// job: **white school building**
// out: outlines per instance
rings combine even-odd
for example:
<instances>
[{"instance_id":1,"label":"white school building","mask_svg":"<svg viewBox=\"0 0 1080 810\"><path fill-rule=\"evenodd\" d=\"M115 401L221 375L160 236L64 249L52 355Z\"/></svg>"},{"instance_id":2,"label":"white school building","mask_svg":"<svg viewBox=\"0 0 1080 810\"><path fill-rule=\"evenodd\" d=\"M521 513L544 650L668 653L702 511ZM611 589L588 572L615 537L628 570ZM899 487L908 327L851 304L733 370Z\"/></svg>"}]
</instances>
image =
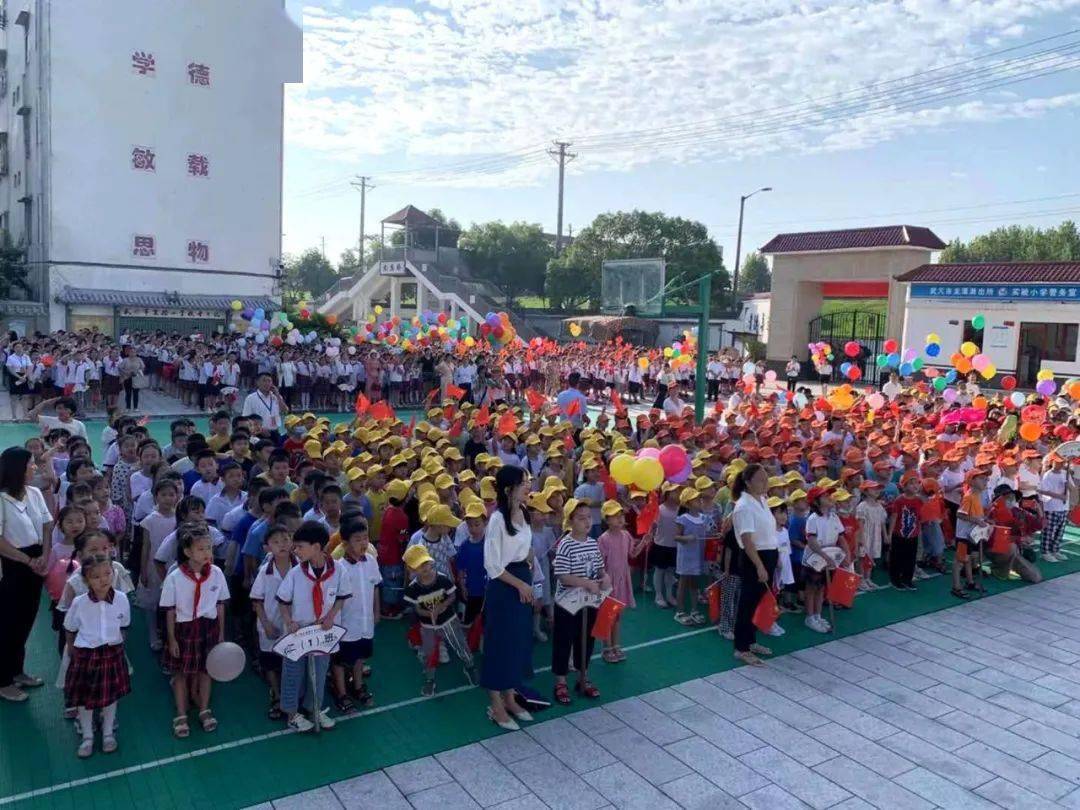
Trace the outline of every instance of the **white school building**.
<instances>
[{"instance_id":1,"label":"white school building","mask_svg":"<svg viewBox=\"0 0 1080 810\"><path fill-rule=\"evenodd\" d=\"M974 264L925 264L895 278L907 288L902 347L924 350L926 334L935 333L941 337L942 356L926 363L946 369L950 365L948 356L964 341L974 342L996 367L999 375L1015 375L1021 387L1033 388L1040 369L1052 370L1058 379L1080 375L1080 262L1025 262ZM983 330L975 330L971 321L979 313L986 318Z\"/></svg>"}]
</instances>

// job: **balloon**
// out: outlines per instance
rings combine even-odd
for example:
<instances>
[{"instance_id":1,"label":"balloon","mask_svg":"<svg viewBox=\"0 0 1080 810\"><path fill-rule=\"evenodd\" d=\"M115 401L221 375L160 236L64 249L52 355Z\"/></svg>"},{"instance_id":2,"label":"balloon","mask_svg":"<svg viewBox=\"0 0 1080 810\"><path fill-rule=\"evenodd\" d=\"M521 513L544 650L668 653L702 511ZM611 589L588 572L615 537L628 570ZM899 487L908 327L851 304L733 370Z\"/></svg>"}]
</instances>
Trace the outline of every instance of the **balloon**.
<instances>
[{"instance_id":1,"label":"balloon","mask_svg":"<svg viewBox=\"0 0 1080 810\"><path fill-rule=\"evenodd\" d=\"M848 371L853 365L850 363L846 362L841 365L840 370L842 374L846 375Z\"/></svg>"},{"instance_id":2,"label":"balloon","mask_svg":"<svg viewBox=\"0 0 1080 810\"><path fill-rule=\"evenodd\" d=\"M637 459L646 458L659 459L660 449L650 447L641 449L637 454Z\"/></svg>"},{"instance_id":3,"label":"balloon","mask_svg":"<svg viewBox=\"0 0 1080 810\"><path fill-rule=\"evenodd\" d=\"M904 352L902 356L904 361L911 362L916 357L918 353L916 349L912 348L907 348Z\"/></svg>"},{"instance_id":4,"label":"balloon","mask_svg":"<svg viewBox=\"0 0 1080 810\"><path fill-rule=\"evenodd\" d=\"M1053 372L1047 369L1043 369L1038 372L1036 377L1037 381L1053 380L1053 376Z\"/></svg>"},{"instance_id":5,"label":"balloon","mask_svg":"<svg viewBox=\"0 0 1080 810\"><path fill-rule=\"evenodd\" d=\"M972 366L970 360L966 357L962 356L955 365L956 370L960 373L966 375L972 371Z\"/></svg>"},{"instance_id":6,"label":"balloon","mask_svg":"<svg viewBox=\"0 0 1080 810\"><path fill-rule=\"evenodd\" d=\"M951 403L955 401L958 395L956 389L952 388L947 388L943 391L942 395L946 402Z\"/></svg>"},{"instance_id":7,"label":"balloon","mask_svg":"<svg viewBox=\"0 0 1080 810\"><path fill-rule=\"evenodd\" d=\"M879 368L884 368L889 364L889 360L887 354L878 354L875 359L876 366Z\"/></svg>"},{"instance_id":8,"label":"balloon","mask_svg":"<svg viewBox=\"0 0 1080 810\"><path fill-rule=\"evenodd\" d=\"M266 342L267 336L265 332L260 332L255 335L255 340L257 344L262 344Z\"/></svg>"},{"instance_id":9,"label":"balloon","mask_svg":"<svg viewBox=\"0 0 1080 810\"><path fill-rule=\"evenodd\" d=\"M987 408L988 402L985 397L980 395L976 397L972 400L972 407L980 410L984 410Z\"/></svg>"},{"instance_id":10,"label":"balloon","mask_svg":"<svg viewBox=\"0 0 1080 810\"><path fill-rule=\"evenodd\" d=\"M967 358L970 358L977 354L979 350L976 344L970 341L966 341L961 344L960 351L963 356Z\"/></svg>"},{"instance_id":11,"label":"balloon","mask_svg":"<svg viewBox=\"0 0 1080 810\"><path fill-rule=\"evenodd\" d=\"M875 392L867 398L867 405L873 410L879 410L885 405L885 397L880 393Z\"/></svg>"},{"instance_id":12,"label":"balloon","mask_svg":"<svg viewBox=\"0 0 1080 810\"><path fill-rule=\"evenodd\" d=\"M946 381L950 384L956 380L958 376L957 372L954 370L949 370L945 376Z\"/></svg>"},{"instance_id":13,"label":"balloon","mask_svg":"<svg viewBox=\"0 0 1080 810\"><path fill-rule=\"evenodd\" d=\"M898 342L894 339L889 339L885 341L883 348L886 354L890 354L896 352L898 348Z\"/></svg>"},{"instance_id":14,"label":"balloon","mask_svg":"<svg viewBox=\"0 0 1080 810\"><path fill-rule=\"evenodd\" d=\"M913 373L914 369L910 363L904 363L900 365L899 370L900 374L905 377L909 376Z\"/></svg>"},{"instance_id":15,"label":"balloon","mask_svg":"<svg viewBox=\"0 0 1080 810\"><path fill-rule=\"evenodd\" d=\"M617 483L628 487L633 481L633 467L635 460L634 455L627 453L622 453L612 458L609 467L609 471L611 476Z\"/></svg>"},{"instance_id":16,"label":"balloon","mask_svg":"<svg viewBox=\"0 0 1080 810\"><path fill-rule=\"evenodd\" d=\"M946 389L948 385L946 379L942 377L937 377L939 378L934 379L933 384L935 391L940 392Z\"/></svg>"},{"instance_id":17,"label":"balloon","mask_svg":"<svg viewBox=\"0 0 1080 810\"><path fill-rule=\"evenodd\" d=\"M384 309L381 305L376 305L373 310L376 316L380 315L383 313Z\"/></svg>"},{"instance_id":18,"label":"balloon","mask_svg":"<svg viewBox=\"0 0 1080 810\"><path fill-rule=\"evenodd\" d=\"M331 325L335 325L338 319L336 314L328 314L326 317L327 324Z\"/></svg>"},{"instance_id":19,"label":"balloon","mask_svg":"<svg viewBox=\"0 0 1080 810\"><path fill-rule=\"evenodd\" d=\"M857 341L848 341L844 347L844 353L848 356L854 358L860 354L861 348Z\"/></svg>"},{"instance_id":20,"label":"balloon","mask_svg":"<svg viewBox=\"0 0 1080 810\"><path fill-rule=\"evenodd\" d=\"M310 310L306 309L300 309L299 313L301 320L306 320L310 318L311 314Z\"/></svg>"},{"instance_id":21,"label":"balloon","mask_svg":"<svg viewBox=\"0 0 1080 810\"><path fill-rule=\"evenodd\" d=\"M1009 397L1010 402L1016 407L1019 408L1024 405L1026 399L1023 393L1019 392L1013 392Z\"/></svg>"},{"instance_id":22,"label":"balloon","mask_svg":"<svg viewBox=\"0 0 1080 810\"><path fill-rule=\"evenodd\" d=\"M1042 433L1042 426L1031 422L1026 422L1020 425L1019 433L1022 439L1030 442L1034 442L1038 440Z\"/></svg>"},{"instance_id":23,"label":"balloon","mask_svg":"<svg viewBox=\"0 0 1080 810\"><path fill-rule=\"evenodd\" d=\"M637 362L638 362L638 366L642 371L646 370L649 366L649 362L648 358L644 357L640 357Z\"/></svg>"},{"instance_id":24,"label":"balloon","mask_svg":"<svg viewBox=\"0 0 1080 810\"><path fill-rule=\"evenodd\" d=\"M971 358L971 364L974 369L981 372L986 366L990 364L990 358L985 354L978 354Z\"/></svg>"},{"instance_id":25,"label":"balloon","mask_svg":"<svg viewBox=\"0 0 1080 810\"><path fill-rule=\"evenodd\" d=\"M442 312L438 314L437 320L440 325L446 325L449 318L446 312Z\"/></svg>"},{"instance_id":26,"label":"balloon","mask_svg":"<svg viewBox=\"0 0 1080 810\"><path fill-rule=\"evenodd\" d=\"M1080 380L1075 382L1069 383L1065 389L1070 398L1076 400L1080 400Z\"/></svg>"},{"instance_id":27,"label":"balloon","mask_svg":"<svg viewBox=\"0 0 1080 810\"><path fill-rule=\"evenodd\" d=\"M664 479L664 469L660 461L654 458L645 457L636 459L633 464L633 484L643 491L650 492L658 489Z\"/></svg>"},{"instance_id":28,"label":"balloon","mask_svg":"<svg viewBox=\"0 0 1080 810\"><path fill-rule=\"evenodd\" d=\"M669 480L686 466L688 459L687 451L680 445L670 444L662 448L659 454L658 460L663 468L665 475Z\"/></svg>"},{"instance_id":29,"label":"balloon","mask_svg":"<svg viewBox=\"0 0 1080 810\"><path fill-rule=\"evenodd\" d=\"M919 371L924 367L924 362L922 358L916 356L911 362L912 367L914 371Z\"/></svg>"},{"instance_id":30,"label":"balloon","mask_svg":"<svg viewBox=\"0 0 1080 810\"><path fill-rule=\"evenodd\" d=\"M275 347L280 347L283 343L282 338L278 335L273 335L270 340L271 345Z\"/></svg>"},{"instance_id":31,"label":"balloon","mask_svg":"<svg viewBox=\"0 0 1080 810\"><path fill-rule=\"evenodd\" d=\"M900 355L894 352L888 355L887 361L887 365L893 367L900 367Z\"/></svg>"},{"instance_id":32,"label":"balloon","mask_svg":"<svg viewBox=\"0 0 1080 810\"><path fill-rule=\"evenodd\" d=\"M925 351L926 355L930 357L935 357L939 356L941 349L940 345L935 343L926 345Z\"/></svg>"},{"instance_id":33,"label":"balloon","mask_svg":"<svg viewBox=\"0 0 1080 810\"><path fill-rule=\"evenodd\" d=\"M972 327L977 330L982 330L985 326L985 316L981 314L976 314L972 319Z\"/></svg>"},{"instance_id":34,"label":"balloon","mask_svg":"<svg viewBox=\"0 0 1080 810\"><path fill-rule=\"evenodd\" d=\"M1043 380L1036 383L1036 392L1043 396L1052 396L1056 390L1056 383L1052 380Z\"/></svg>"},{"instance_id":35,"label":"balloon","mask_svg":"<svg viewBox=\"0 0 1080 810\"><path fill-rule=\"evenodd\" d=\"M246 657L243 649L238 644L231 642L221 642L216 645L207 653L206 664L206 671L212 679L221 682L228 682L234 680L243 672L246 662Z\"/></svg>"},{"instance_id":36,"label":"balloon","mask_svg":"<svg viewBox=\"0 0 1080 810\"><path fill-rule=\"evenodd\" d=\"M230 306L233 311L238 312L243 309L243 303L238 299L232 301Z\"/></svg>"},{"instance_id":37,"label":"balloon","mask_svg":"<svg viewBox=\"0 0 1080 810\"><path fill-rule=\"evenodd\" d=\"M1003 390L1010 391L1016 388L1017 382L1016 378L1010 375L1002 378L1001 383Z\"/></svg>"},{"instance_id":38,"label":"balloon","mask_svg":"<svg viewBox=\"0 0 1080 810\"><path fill-rule=\"evenodd\" d=\"M984 380L990 380L996 375L997 371L996 366L991 363L987 365L982 369L981 374Z\"/></svg>"},{"instance_id":39,"label":"balloon","mask_svg":"<svg viewBox=\"0 0 1080 810\"><path fill-rule=\"evenodd\" d=\"M862 373L859 367L852 365L846 373L847 378L852 381L856 381L860 379L862 375Z\"/></svg>"},{"instance_id":40,"label":"balloon","mask_svg":"<svg viewBox=\"0 0 1080 810\"><path fill-rule=\"evenodd\" d=\"M253 317L260 320L264 318L266 313L264 309L260 307L255 309Z\"/></svg>"},{"instance_id":41,"label":"balloon","mask_svg":"<svg viewBox=\"0 0 1080 810\"><path fill-rule=\"evenodd\" d=\"M582 328L579 324L575 323L570 323L568 329L571 335L575 338L580 336L582 332ZM498 324L495 325L498 326Z\"/></svg>"},{"instance_id":42,"label":"balloon","mask_svg":"<svg viewBox=\"0 0 1080 810\"><path fill-rule=\"evenodd\" d=\"M260 324L260 329L265 332L268 332L270 328L270 324L269 321L262 320Z\"/></svg>"},{"instance_id":43,"label":"balloon","mask_svg":"<svg viewBox=\"0 0 1080 810\"><path fill-rule=\"evenodd\" d=\"M686 481L692 473L692 466L688 457L685 467L674 475L669 476L668 480L672 483L676 484L680 484Z\"/></svg>"},{"instance_id":44,"label":"balloon","mask_svg":"<svg viewBox=\"0 0 1080 810\"><path fill-rule=\"evenodd\" d=\"M755 374L756 368L755 363L747 361L749 362L744 363L742 370L744 374Z\"/></svg>"},{"instance_id":45,"label":"balloon","mask_svg":"<svg viewBox=\"0 0 1080 810\"><path fill-rule=\"evenodd\" d=\"M771 383L775 382L777 379L777 374L775 370L770 369L765 372L764 378L766 382Z\"/></svg>"},{"instance_id":46,"label":"balloon","mask_svg":"<svg viewBox=\"0 0 1080 810\"><path fill-rule=\"evenodd\" d=\"M925 339L926 344L940 344L940 337L935 333L929 333Z\"/></svg>"}]
</instances>

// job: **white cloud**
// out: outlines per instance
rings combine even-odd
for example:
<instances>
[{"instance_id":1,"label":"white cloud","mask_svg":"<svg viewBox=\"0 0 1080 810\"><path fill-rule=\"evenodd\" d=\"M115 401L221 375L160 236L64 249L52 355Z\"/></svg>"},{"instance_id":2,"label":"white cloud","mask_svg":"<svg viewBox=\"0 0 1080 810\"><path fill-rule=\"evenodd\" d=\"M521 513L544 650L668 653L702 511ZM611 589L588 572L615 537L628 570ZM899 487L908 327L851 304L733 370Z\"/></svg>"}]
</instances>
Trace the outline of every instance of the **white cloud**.
<instances>
[{"instance_id":1,"label":"white cloud","mask_svg":"<svg viewBox=\"0 0 1080 810\"><path fill-rule=\"evenodd\" d=\"M305 9L305 85L288 88L287 141L337 158L342 164L389 169L466 164L471 172L442 179L466 186L528 184L550 176L550 161L541 148L555 136L571 139L582 156L572 170L626 169L653 161L719 160L781 150L801 152L860 148L915 131L1044 114L1052 110L1080 106L1080 95L1066 93L1030 99L1038 85L1014 84L980 98L944 97L928 108L879 110L850 118L817 120L804 109L793 115L791 106L949 64L993 48L1008 47L1037 36L1034 26L1080 5L1080 0L610 0L438 0L349 11L349 3L328 2ZM660 127L687 127L661 138L645 134L614 143L610 136ZM521 151L518 161L489 161L491 154Z\"/></svg>"}]
</instances>

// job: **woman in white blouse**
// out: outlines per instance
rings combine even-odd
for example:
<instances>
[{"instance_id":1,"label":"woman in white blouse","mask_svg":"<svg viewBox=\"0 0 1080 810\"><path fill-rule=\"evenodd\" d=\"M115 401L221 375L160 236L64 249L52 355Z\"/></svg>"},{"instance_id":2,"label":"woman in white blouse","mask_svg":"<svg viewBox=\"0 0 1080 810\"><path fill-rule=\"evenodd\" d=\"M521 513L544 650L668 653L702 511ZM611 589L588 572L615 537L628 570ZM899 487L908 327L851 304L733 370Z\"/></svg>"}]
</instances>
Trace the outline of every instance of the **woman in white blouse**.
<instances>
[{"instance_id":1,"label":"woman in white blouse","mask_svg":"<svg viewBox=\"0 0 1080 810\"><path fill-rule=\"evenodd\" d=\"M490 696L489 719L506 730L518 730L517 720L532 721L531 715L515 701L515 691L531 672L533 635L532 533L523 506L530 489L523 468L508 464L498 470L496 477L497 510L490 516L485 537L484 564L488 578L483 611L484 651L479 680L480 686L488 690Z\"/></svg>"},{"instance_id":2,"label":"woman in white blouse","mask_svg":"<svg viewBox=\"0 0 1080 810\"><path fill-rule=\"evenodd\" d=\"M776 522L766 503L768 484L768 473L760 464L750 464L737 476L732 488L732 498L736 500L732 516L734 532L739 549L739 561L742 585L737 609L734 633L735 657L750 665L763 665L759 655L771 655L771 650L757 643L753 615L762 597L772 581L778 560Z\"/></svg>"},{"instance_id":3,"label":"woman in white blouse","mask_svg":"<svg viewBox=\"0 0 1080 810\"><path fill-rule=\"evenodd\" d=\"M25 701L28 697L23 688L42 686L43 680L24 673L25 647L38 611L48 561L52 519L40 490L26 484L37 472L32 454L20 447L11 447L0 453L0 581L0 698L15 702Z\"/></svg>"}]
</instances>

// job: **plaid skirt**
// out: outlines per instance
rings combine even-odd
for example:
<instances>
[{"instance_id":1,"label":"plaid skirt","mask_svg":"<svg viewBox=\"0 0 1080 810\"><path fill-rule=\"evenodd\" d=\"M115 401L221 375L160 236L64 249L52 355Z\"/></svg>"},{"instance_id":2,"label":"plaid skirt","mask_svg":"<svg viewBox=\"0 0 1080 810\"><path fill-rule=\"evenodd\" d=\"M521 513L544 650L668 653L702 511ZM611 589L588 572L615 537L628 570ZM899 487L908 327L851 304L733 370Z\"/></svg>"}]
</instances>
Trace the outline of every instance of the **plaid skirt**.
<instances>
[{"instance_id":1,"label":"plaid skirt","mask_svg":"<svg viewBox=\"0 0 1080 810\"><path fill-rule=\"evenodd\" d=\"M174 658L166 648L163 661L166 667L174 674L198 674L206 671L206 661L208 653L220 640L217 619L201 617L189 622L177 622L175 626L175 634L179 650L179 656Z\"/></svg>"},{"instance_id":2,"label":"plaid skirt","mask_svg":"<svg viewBox=\"0 0 1080 810\"><path fill-rule=\"evenodd\" d=\"M99 709L110 705L130 692L130 677L123 644L113 645L104 645L94 648L74 648L64 682L65 706L71 708Z\"/></svg>"}]
</instances>

